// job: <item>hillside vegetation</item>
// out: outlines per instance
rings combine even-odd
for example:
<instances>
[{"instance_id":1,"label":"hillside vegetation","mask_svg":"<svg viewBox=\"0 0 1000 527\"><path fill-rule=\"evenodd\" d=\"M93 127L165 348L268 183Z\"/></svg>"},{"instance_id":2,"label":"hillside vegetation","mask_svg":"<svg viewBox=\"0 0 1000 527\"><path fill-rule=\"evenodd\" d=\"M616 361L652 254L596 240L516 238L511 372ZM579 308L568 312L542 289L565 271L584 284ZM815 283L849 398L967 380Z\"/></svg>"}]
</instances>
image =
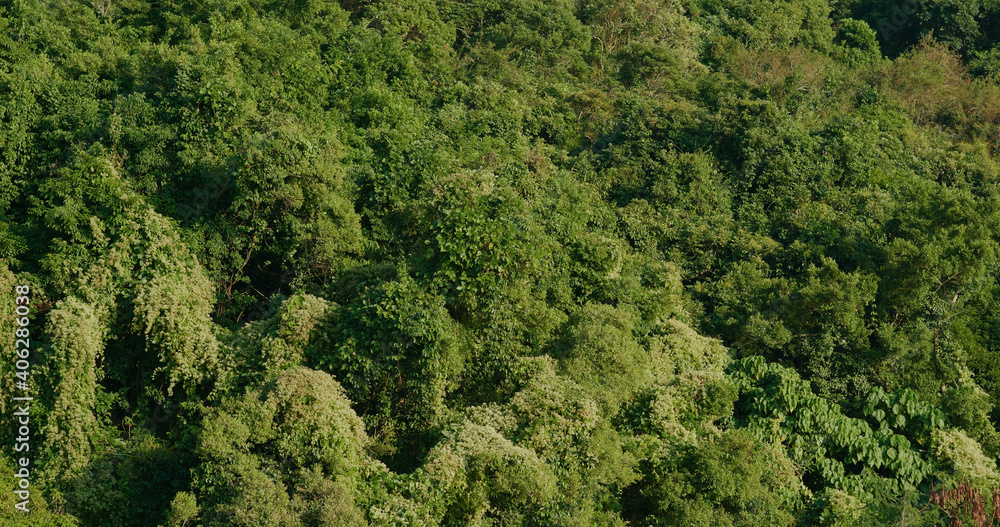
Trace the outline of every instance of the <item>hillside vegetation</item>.
<instances>
[{"instance_id":1,"label":"hillside vegetation","mask_svg":"<svg viewBox=\"0 0 1000 527\"><path fill-rule=\"evenodd\" d=\"M14 317L19 285L30 288L30 390L18 387L16 347L5 345L0 367L1 525L16 527L609 526L978 525L999 511L1000 323L1000 3L982 0L467 0L92 0L0 1L0 334L10 344L24 324ZM17 511L16 400L31 394L30 513Z\"/></svg>"}]
</instances>

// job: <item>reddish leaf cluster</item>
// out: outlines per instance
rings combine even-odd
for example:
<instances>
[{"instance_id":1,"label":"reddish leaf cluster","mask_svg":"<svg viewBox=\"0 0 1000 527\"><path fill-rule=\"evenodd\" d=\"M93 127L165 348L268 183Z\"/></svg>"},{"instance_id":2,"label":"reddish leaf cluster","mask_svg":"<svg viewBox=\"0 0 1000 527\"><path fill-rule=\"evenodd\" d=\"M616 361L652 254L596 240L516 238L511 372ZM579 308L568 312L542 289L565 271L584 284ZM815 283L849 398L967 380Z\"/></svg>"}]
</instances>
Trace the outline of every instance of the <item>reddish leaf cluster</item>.
<instances>
[{"instance_id":1,"label":"reddish leaf cluster","mask_svg":"<svg viewBox=\"0 0 1000 527\"><path fill-rule=\"evenodd\" d=\"M1000 489L993 489L993 516L987 517L983 504L983 498L978 489L965 481L952 490L931 490L929 504L934 504L941 508L951 521L952 527L960 527L964 525L959 514L963 512L970 516L976 527L991 527L995 525L1000 525Z\"/></svg>"}]
</instances>

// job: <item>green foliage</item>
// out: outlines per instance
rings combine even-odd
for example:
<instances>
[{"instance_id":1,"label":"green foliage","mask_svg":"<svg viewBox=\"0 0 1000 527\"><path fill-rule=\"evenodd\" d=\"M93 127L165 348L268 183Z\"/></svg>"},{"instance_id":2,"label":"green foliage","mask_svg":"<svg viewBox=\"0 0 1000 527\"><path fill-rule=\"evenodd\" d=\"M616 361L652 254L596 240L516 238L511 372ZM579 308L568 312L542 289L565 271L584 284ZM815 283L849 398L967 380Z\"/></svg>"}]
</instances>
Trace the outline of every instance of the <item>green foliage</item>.
<instances>
[{"instance_id":1,"label":"green foliage","mask_svg":"<svg viewBox=\"0 0 1000 527\"><path fill-rule=\"evenodd\" d=\"M980 446L960 430L935 430L932 442L937 463L951 472L952 482L966 482L978 488L992 489L1000 485L1000 475L997 471L995 460L987 457L983 454Z\"/></svg>"},{"instance_id":2,"label":"green foliage","mask_svg":"<svg viewBox=\"0 0 1000 527\"><path fill-rule=\"evenodd\" d=\"M622 80L629 84L645 81L651 88L662 84L677 84L688 73L700 71L704 68L699 61L701 27L687 16L682 2L643 1L620 0L613 2L599 2L586 8L586 17L592 26L593 36L604 56L617 62Z\"/></svg>"},{"instance_id":3,"label":"green foliage","mask_svg":"<svg viewBox=\"0 0 1000 527\"><path fill-rule=\"evenodd\" d=\"M67 510L80 520L83 525L127 526L143 524L159 524L167 519L172 495L190 485L189 472L192 462L188 453L174 451L165 442L155 438L141 429L136 429L128 441L113 450L94 457L89 464L72 478L61 481L62 495Z\"/></svg>"},{"instance_id":4,"label":"green foliage","mask_svg":"<svg viewBox=\"0 0 1000 527\"><path fill-rule=\"evenodd\" d=\"M337 310L324 325L311 348L310 361L341 379L350 398L366 408L365 416L370 419L369 426L376 427L376 437L385 437L385 454L392 454L395 448L390 440L400 434L413 440L415 432L440 423L448 413L444 401L447 394L455 389L457 377L464 367L461 331L445 309L443 298L423 289L404 270L397 279L369 290L356 301Z\"/></svg>"},{"instance_id":5,"label":"green foliage","mask_svg":"<svg viewBox=\"0 0 1000 527\"><path fill-rule=\"evenodd\" d=\"M736 526L795 525L795 517L786 499L801 487L794 467L782 453L769 445L760 443L752 434L742 430L732 430L712 439L656 456L646 471L646 478L627 492L631 499L626 510L647 525L717 525Z\"/></svg>"},{"instance_id":6,"label":"green foliage","mask_svg":"<svg viewBox=\"0 0 1000 527\"><path fill-rule=\"evenodd\" d=\"M582 385L593 389L594 394L613 406L629 397L636 388L649 384L650 354L635 342L632 336L635 323L629 313L600 304L589 304L583 307L577 320L573 321L568 340L566 355L562 362L566 375Z\"/></svg>"},{"instance_id":7,"label":"green foliage","mask_svg":"<svg viewBox=\"0 0 1000 527\"><path fill-rule=\"evenodd\" d=\"M1000 89L996 85L999 30L996 2L933 0L922 2L794 0L403 1L41 2L25 0L0 8L0 305L0 334L14 335L13 286L31 284L32 460L39 492L37 512L3 523L128 526L317 525L930 525L949 513L927 501L933 489L979 489L998 484L1000 375L997 264L1000 253ZM0 393L16 392L13 347L0 367Z\"/></svg>"},{"instance_id":8,"label":"green foliage","mask_svg":"<svg viewBox=\"0 0 1000 527\"><path fill-rule=\"evenodd\" d=\"M859 2L855 10L875 28L879 29L884 48L894 56L931 34L953 47L968 52L979 49L989 49L998 37L995 19L997 7L994 3L977 1L957 2L946 0L934 0L916 5L872 2Z\"/></svg>"},{"instance_id":9,"label":"green foliage","mask_svg":"<svg viewBox=\"0 0 1000 527\"><path fill-rule=\"evenodd\" d=\"M575 16L576 7L572 2L560 1L544 5L528 1L516 1L502 4L486 0L471 2L443 2L443 10L463 37L455 43L470 45L483 42L510 53L520 62L533 66L536 61L550 68L557 65L574 69L587 67L583 64L582 56L590 47L590 35L588 29Z\"/></svg>"},{"instance_id":10,"label":"green foliage","mask_svg":"<svg viewBox=\"0 0 1000 527\"><path fill-rule=\"evenodd\" d=\"M847 64L862 66L882 58L876 32L864 21L848 18L837 21L837 31L834 42L839 45L843 59ZM845 510L850 510L850 507L845 505Z\"/></svg>"},{"instance_id":11,"label":"green foliage","mask_svg":"<svg viewBox=\"0 0 1000 527\"><path fill-rule=\"evenodd\" d=\"M149 346L156 347L161 362L169 380L168 393L172 393L173 385L182 384L189 389L212 374L215 367L218 344L212 332L211 311L211 285L199 268L182 263L168 273L158 274L138 288L134 301L134 319L135 329L145 335Z\"/></svg>"},{"instance_id":12,"label":"green foliage","mask_svg":"<svg viewBox=\"0 0 1000 527\"><path fill-rule=\"evenodd\" d=\"M102 440L107 440L100 431L100 424L96 415L98 379L96 364L103 347L104 333L99 316L94 307L72 297L60 301L48 317L47 333L50 340L48 355L50 372L59 376L53 387L54 397L45 432L46 443L42 451L49 457L48 468L59 474L71 474L84 468Z\"/></svg>"},{"instance_id":13,"label":"green foliage","mask_svg":"<svg viewBox=\"0 0 1000 527\"><path fill-rule=\"evenodd\" d=\"M38 488L31 489L28 506L29 512L25 513L15 509L16 504L22 501L11 491L17 487L17 479L14 475L16 462L6 455L0 458L0 481L7 492L4 492L0 504L3 508L0 517L6 527L77 527L81 525L79 519L62 511L53 511L49 500L45 499Z\"/></svg>"},{"instance_id":14,"label":"green foliage","mask_svg":"<svg viewBox=\"0 0 1000 527\"><path fill-rule=\"evenodd\" d=\"M738 418L744 420L748 428L764 440L785 445L791 459L810 475L816 492L825 487L842 491L868 505L876 504L876 499L899 499L907 492L917 489L933 471L932 459L921 453L929 447L932 435L945 426L943 413L906 390L890 397L878 388L868 396L865 410L868 420L845 416L839 407L815 395L794 371L765 362L758 357L744 359L734 365L733 377L740 391L740 400L736 406Z\"/></svg>"},{"instance_id":15,"label":"green foliage","mask_svg":"<svg viewBox=\"0 0 1000 527\"><path fill-rule=\"evenodd\" d=\"M168 520L170 526L185 527L190 522L196 520L199 512L195 496L187 492L179 492L171 502L170 513Z\"/></svg>"},{"instance_id":16,"label":"green foliage","mask_svg":"<svg viewBox=\"0 0 1000 527\"><path fill-rule=\"evenodd\" d=\"M220 374L216 390L231 390L236 386L243 387L265 380L271 380L285 370L304 363L306 351L314 330L318 331L327 314L336 307L329 302L309 294L299 294L290 298L274 297L272 301L273 310L271 316L248 324L225 339L225 344L220 350L220 368L225 370Z\"/></svg>"},{"instance_id":17,"label":"green foliage","mask_svg":"<svg viewBox=\"0 0 1000 527\"><path fill-rule=\"evenodd\" d=\"M217 409L206 416L196 450L202 464L195 469L193 487L204 497L201 514L206 525L300 525L309 518L329 518L333 525L347 525L346 520L357 517L351 495L355 490L358 473L366 459L364 452L366 438L361 421L350 407L339 384L325 373L297 366L283 373L274 381L237 397L228 399ZM331 498L330 504L323 504L322 496Z\"/></svg>"},{"instance_id":18,"label":"green foliage","mask_svg":"<svg viewBox=\"0 0 1000 527\"><path fill-rule=\"evenodd\" d=\"M415 520L444 525L492 524L497 525L525 525L527 520L538 513L556 495L556 481L551 469L532 451L515 445L491 427L465 422L456 430L450 430L445 434L448 439L431 450L423 467L411 477L398 478L390 484L402 490L401 497L374 508L371 514L374 523L382 525L396 525Z\"/></svg>"},{"instance_id":19,"label":"green foliage","mask_svg":"<svg viewBox=\"0 0 1000 527\"><path fill-rule=\"evenodd\" d=\"M467 313L486 309L507 292L518 275L531 271L527 243L523 236L518 234L519 226L513 221L523 206L517 196L507 195L498 191L495 175L487 173L455 174L433 187L426 205L427 225L426 248L417 248L418 255L423 254L422 262L417 269L419 274L431 277L431 282L449 301L450 310L461 319L470 317Z\"/></svg>"},{"instance_id":20,"label":"green foliage","mask_svg":"<svg viewBox=\"0 0 1000 527\"><path fill-rule=\"evenodd\" d=\"M543 365L541 371L509 401L507 409L513 420L511 433L516 439L516 444L531 449L549 464L557 478L558 498L550 502L542 517L555 525L584 525L611 521L599 513L614 499L611 489L624 487L635 479L633 458L623 450L621 439L607 420L601 417L598 404L578 384L554 374L552 365Z\"/></svg>"},{"instance_id":21,"label":"green foliage","mask_svg":"<svg viewBox=\"0 0 1000 527\"><path fill-rule=\"evenodd\" d=\"M11 394L16 393L17 371L16 362L19 358L14 346L10 346L0 351L0 356L4 362L0 366L0 389L5 393ZM5 261L0 266L0 300L7 305L15 305L16 296L14 287L19 284L17 277L7 266ZM15 331L18 325L13 317L0 317L0 334L15 335ZM16 432L12 427L0 431L0 440L13 445ZM10 415L14 412L13 401L7 400L0 400L0 411L5 415ZM29 316L29 320L38 320L32 316Z\"/></svg>"},{"instance_id":22,"label":"green foliage","mask_svg":"<svg viewBox=\"0 0 1000 527\"><path fill-rule=\"evenodd\" d=\"M741 1L708 1L692 2L696 7L693 12L708 19L709 25L714 31L741 41L748 47L785 46L796 44L812 47L825 51L830 45L833 35L831 24L829 19L830 9L826 2L818 1L793 2L780 0L759 2Z\"/></svg>"}]
</instances>

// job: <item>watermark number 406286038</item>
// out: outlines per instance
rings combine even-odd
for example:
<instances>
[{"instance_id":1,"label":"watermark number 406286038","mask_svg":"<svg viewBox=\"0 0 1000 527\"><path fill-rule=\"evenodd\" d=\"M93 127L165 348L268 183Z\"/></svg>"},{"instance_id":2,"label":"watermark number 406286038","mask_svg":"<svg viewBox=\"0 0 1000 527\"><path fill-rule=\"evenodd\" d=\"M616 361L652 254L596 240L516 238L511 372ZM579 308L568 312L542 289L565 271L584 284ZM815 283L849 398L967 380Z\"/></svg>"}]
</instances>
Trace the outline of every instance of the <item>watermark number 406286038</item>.
<instances>
[{"instance_id":1,"label":"watermark number 406286038","mask_svg":"<svg viewBox=\"0 0 1000 527\"><path fill-rule=\"evenodd\" d=\"M15 509L28 513L30 500L30 450L31 426L30 419L31 401L29 380L31 375L29 318L30 290L29 285L17 285L15 289L15 298L14 313L15 317L14 346L16 356L14 373L16 390L13 395L13 424L17 432L14 445L15 461L14 473L16 485L13 491L16 496Z\"/></svg>"}]
</instances>

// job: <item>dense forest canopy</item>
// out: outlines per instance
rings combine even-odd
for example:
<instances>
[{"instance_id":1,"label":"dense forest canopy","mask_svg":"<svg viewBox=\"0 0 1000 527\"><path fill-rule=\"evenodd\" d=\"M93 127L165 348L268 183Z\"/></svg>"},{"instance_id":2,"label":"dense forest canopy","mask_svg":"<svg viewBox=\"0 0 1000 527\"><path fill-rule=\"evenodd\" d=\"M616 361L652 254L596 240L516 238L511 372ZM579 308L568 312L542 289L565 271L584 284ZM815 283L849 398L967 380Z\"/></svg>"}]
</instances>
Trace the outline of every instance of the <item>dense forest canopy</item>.
<instances>
[{"instance_id":1,"label":"dense forest canopy","mask_svg":"<svg viewBox=\"0 0 1000 527\"><path fill-rule=\"evenodd\" d=\"M0 332L6 341L0 366L3 526L584 526L981 525L994 514L1000 444L1000 3L990 0L296 0L91 0L4 0L0 7ZM25 441L16 420L30 393L30 437ZM30 368L18 359L14 338L30 337Z\"/></svg>"}]
</instances>

